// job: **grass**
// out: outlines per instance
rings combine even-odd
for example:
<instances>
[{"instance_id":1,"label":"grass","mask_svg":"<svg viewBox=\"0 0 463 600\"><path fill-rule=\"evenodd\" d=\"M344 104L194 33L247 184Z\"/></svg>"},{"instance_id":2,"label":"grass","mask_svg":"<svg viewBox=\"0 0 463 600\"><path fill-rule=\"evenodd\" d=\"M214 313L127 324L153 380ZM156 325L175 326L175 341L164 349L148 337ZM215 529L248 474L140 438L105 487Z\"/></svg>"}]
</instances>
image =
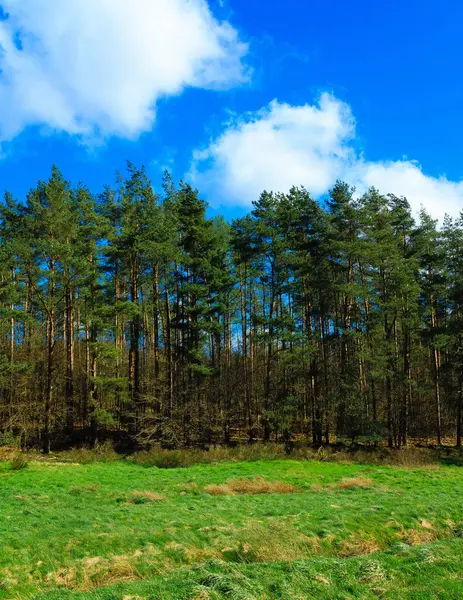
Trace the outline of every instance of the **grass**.
<instances>
[{"instance_id":1,"label":"grass","mask_svg":"<svg viewBox=\"0 0 463 600\"><path fill-rule=\"evenodd\" d=\"M204 487L204 491L211 495L221 495L248 494L291 493L301 491L295 486L289 482L275 481L270 481L262 477L257 477L253 479L233 479L223 484L209 484Z\"/></svg>"},{"instance_id":2,"label":"grass","mask_svg":"<svg viewBox=\"0 0 463 600\"><path fill-rule=\"evenodd\" d=\"M341 447L322 447L317 450L306 445L296 445L288 456L282 444L264 444L259 443L251 445L242 444L234 448L223 446L212 447L208 450L193 450L189 449L165 450L157 448L136 453L132 458L135 463L145 466L155 466L159 468L174 468L187 467L197 464L214 464L218 462L234 462L268 460L316 460L334 462L353 462L361 464L388 464L402 466L409 466L426 465L432 468L435 464L444 463L463 464L463 454L458 450L450 448L433 449L429 448L419 448L412 446L391 450L385 447L356 449L345 449ZM70 459L74 458L79 462L83 462L82 453L89 462L100 460L104 457L110 459L114 456L114 452L109 446L101 448L99 452L93 454L91 450L79 449L67 452L66 456Z\"/></svg>"},{"instance_id":3,"label":"grass","mask_svg":"<svg viewBox=\"0 0 463 600\"><path fill-rule=\"evenodd\" d=\"M0 599L61 600L71 599L100 600L235 600L294 599L397 598L422 599L463 597L463 577L460 566L463 560L463 473L456 465L430 469L423 466L376 466L333 462L281 459L191 464L188 468L158 468L127 461L67 462L59 459L54 462L29 461L26 469L13 470L7 461L0 463Z\"/></svg>"}]
</instances>

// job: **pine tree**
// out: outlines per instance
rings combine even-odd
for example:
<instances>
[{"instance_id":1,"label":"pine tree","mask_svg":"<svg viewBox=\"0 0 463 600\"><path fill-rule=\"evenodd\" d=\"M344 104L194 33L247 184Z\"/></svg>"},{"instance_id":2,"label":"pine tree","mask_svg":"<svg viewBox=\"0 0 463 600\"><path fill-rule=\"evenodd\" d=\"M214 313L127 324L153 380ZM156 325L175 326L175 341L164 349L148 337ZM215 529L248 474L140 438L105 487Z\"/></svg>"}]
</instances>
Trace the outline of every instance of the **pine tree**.
<instances>
[{"instance_id":1,"label":"pine tree","mask_svg":"<svg viewBox=\"0 0 463 600\"><path fill-rule=\"evenodd\" d=\"M145 170L128 163L127 173L96 197L82 183L73 189L55 166L48 181L39 181L22 203L7 194L0 208L0 432L20 437L23 445L41 444L45 453L55 444L93 443L110 436L127 445L160 443L169 447L247 440L282 441L289 451L295 438L303 437L316 447L330 442L387 444L391 447L432 438L440 445L452 438L461 447L463 410L463 219L446 219L441 229L424 211L416 224L406 199L371 189L360 198L346 183L337 182L324 203L316 202L304 188L293 188L287 193L263 192L248 215L229 224L221 218L210 219L200 193L182 181L177 187L166 172L161 195L155 193Z\"/></svg>"}]
</instances>

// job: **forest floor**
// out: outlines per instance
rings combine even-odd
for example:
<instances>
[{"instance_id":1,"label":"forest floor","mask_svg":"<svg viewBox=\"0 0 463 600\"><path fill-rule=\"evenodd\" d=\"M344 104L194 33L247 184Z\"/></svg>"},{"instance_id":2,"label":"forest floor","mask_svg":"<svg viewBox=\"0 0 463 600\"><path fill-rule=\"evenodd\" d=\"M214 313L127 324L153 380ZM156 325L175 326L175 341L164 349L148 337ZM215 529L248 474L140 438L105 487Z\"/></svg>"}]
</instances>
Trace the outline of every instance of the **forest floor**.
<instances>
[{"instance_id":1,"label":"forest floor","mask_svg":"<svg viewBox=\"0 0 463 600\"><path fill-rule=\"evenodd\" d=\"M159 469L122 461L86 464L31 461L25 469L13 470L8 461L0 462L0 599L162 600L365 599L382 598L427 600L463 598L463 470L457 466L435 465L411 468L375 465L341 464L311 460L260 461L193 465L186 468Z\"/></svg>"}]
</instances>

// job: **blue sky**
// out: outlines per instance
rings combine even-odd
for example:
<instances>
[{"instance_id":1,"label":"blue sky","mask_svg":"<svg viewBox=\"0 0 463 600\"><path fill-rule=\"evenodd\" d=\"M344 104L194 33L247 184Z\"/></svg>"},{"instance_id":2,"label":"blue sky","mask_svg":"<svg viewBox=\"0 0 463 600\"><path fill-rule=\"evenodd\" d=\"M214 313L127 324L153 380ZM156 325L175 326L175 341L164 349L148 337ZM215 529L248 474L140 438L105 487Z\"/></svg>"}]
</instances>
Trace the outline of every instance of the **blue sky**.
<instances>
[{"instance_id":1,"label":"blue sky","mask_svg":"<svg viewBox=\"0 0 463 600\"><path fill-rule=\"evenodd\" d=\"M291 185L305 185L314 196L322 196L338 177L351 182L360 192L370 186L408 197L415 212L423 205L437 219L447 212L456 217L463 207L462 118L463 3L453 0L437 3L433 0L329 2L258 0L21 0L0 0L3 15L0 24L0 187L21 198L56 163L70 181L84 180L96 193L106 184L114 182L116 169L123 170L126 160L145 165L156 187L164 168L169 168L175 177L190 180L211 204L211 215L217 210L229 218L246 212L263 187L284 191Z\"/></svg>"}]
</instances>

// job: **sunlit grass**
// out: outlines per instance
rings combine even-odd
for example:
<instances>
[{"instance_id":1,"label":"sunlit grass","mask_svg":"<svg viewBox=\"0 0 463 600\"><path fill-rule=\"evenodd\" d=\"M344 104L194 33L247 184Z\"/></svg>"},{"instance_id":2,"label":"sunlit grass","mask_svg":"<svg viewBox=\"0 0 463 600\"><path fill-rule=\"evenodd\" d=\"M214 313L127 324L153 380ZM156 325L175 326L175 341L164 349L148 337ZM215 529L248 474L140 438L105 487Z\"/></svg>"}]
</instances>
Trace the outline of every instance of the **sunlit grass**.
<instances>
[{"instance_id":1,"label":"sunlit grass","mask_svg":"<svg viewBox=\"0 0 463 600\"><path fill-rule=\"evenodd\" d=\"M463 560L463 474L457 466L432 469L284 460L203 464L171 469L141 466L127 461L97 462L87 464L30 462L24 470L12 470L8 462L0 463L0 598L48 599L77 598L93 600L129 597L179 599L344 598L456 598L463 594L463 585L457 560Z\"/></svg>"}]
</instances>

